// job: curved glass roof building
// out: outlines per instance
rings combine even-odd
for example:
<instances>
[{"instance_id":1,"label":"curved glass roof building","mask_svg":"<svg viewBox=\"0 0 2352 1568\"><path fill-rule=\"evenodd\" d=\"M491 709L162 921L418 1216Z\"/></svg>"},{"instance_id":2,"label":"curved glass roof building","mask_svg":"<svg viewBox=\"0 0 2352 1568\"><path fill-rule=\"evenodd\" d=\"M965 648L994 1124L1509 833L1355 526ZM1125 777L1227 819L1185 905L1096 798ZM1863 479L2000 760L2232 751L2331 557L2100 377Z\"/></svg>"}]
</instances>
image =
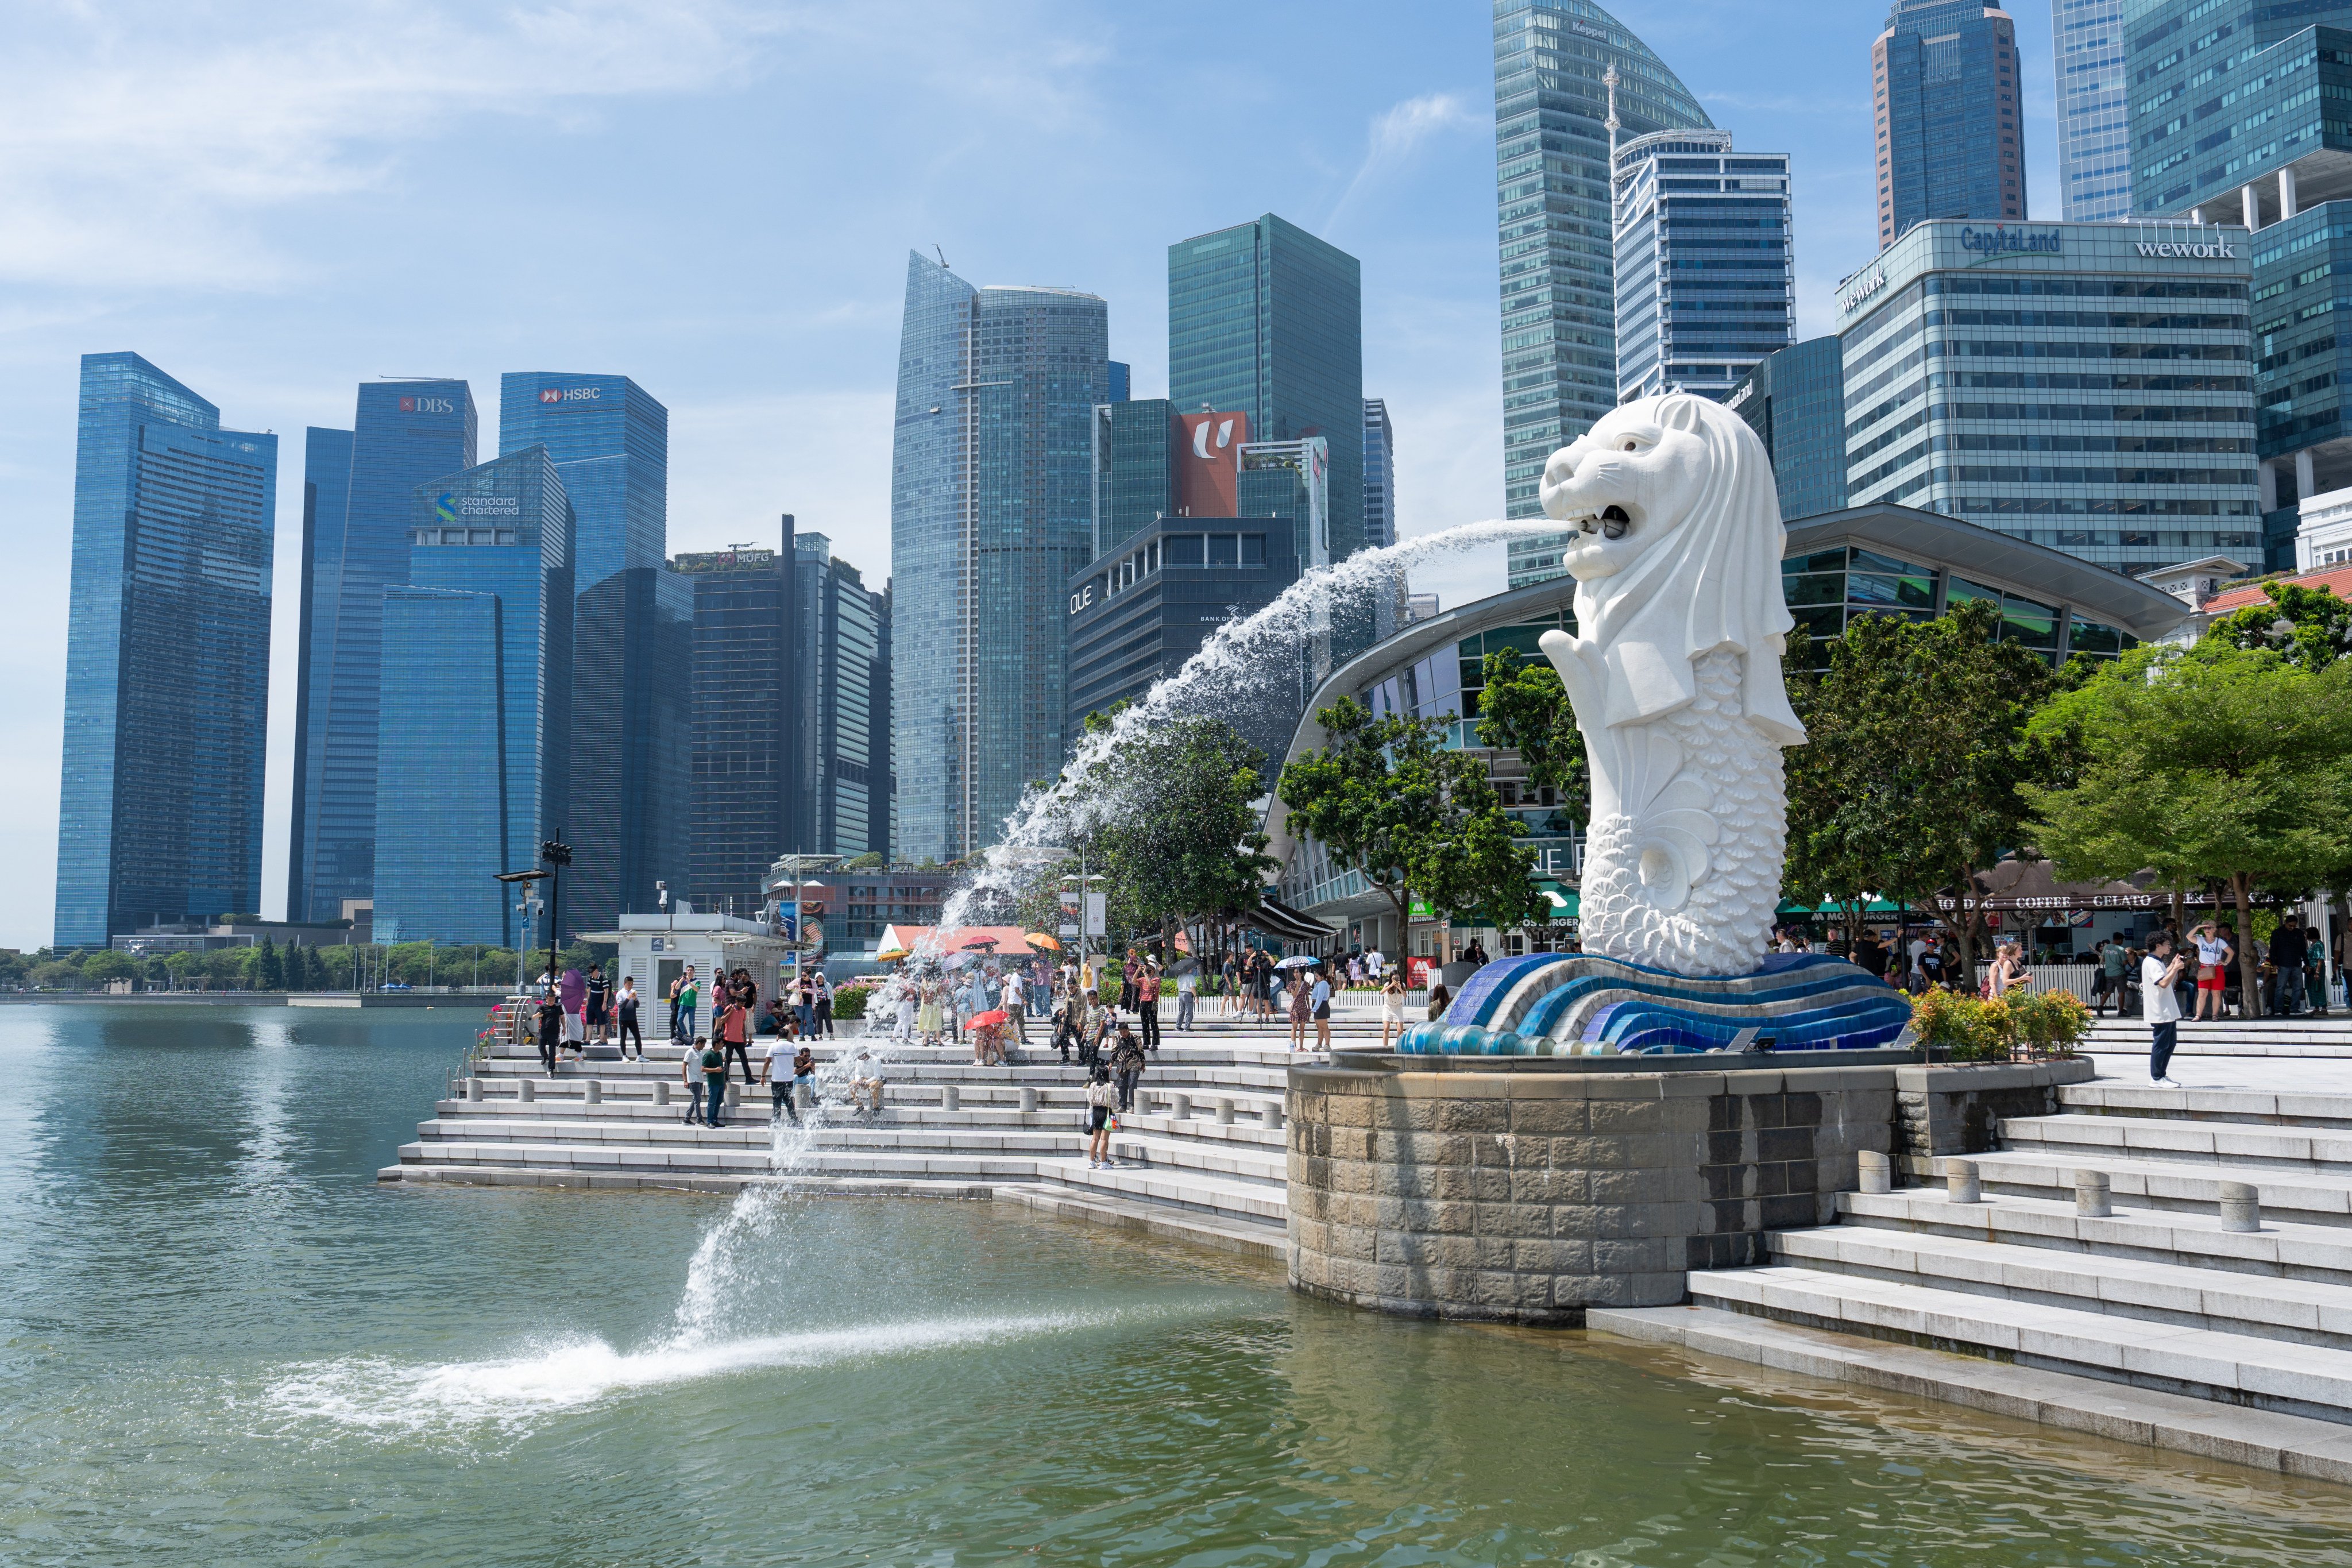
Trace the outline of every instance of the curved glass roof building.
<instances>
[{"instance_id":1,"label":"curved glass roof building","mask_svg":"<svg viewBox=\"0 0 2352 1568\"><path fill-rule=\"evenodd\" d=\"M1622 141L1665 129L1713 129L1695 97L1638 37L1590 0L1495 0L1495 39L1507 516L1539 517L1538 484L1549 453L1573 440L1617 402L1608 90L1603 77L1613 65L1619 78L1615 96ZM1557 543L1539 538L1509 544L1509 580L1513 587L1559 574Z\"/></svg>"}]
</instances>

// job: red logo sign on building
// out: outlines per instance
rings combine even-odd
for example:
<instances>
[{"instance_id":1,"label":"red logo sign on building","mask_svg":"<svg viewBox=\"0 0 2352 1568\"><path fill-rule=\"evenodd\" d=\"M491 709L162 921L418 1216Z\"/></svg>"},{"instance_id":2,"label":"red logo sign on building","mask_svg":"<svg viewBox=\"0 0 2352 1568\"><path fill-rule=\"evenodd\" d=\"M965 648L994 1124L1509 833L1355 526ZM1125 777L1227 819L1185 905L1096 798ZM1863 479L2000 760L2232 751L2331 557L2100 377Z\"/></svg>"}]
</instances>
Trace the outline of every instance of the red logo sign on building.
<instances>
[{"instance_id":1,"label":"red logo sign on building","mask_svg":"<svg viewBox=\"0 0 2352 1568\"><path fill-rule=\"evenodd\" d=\"M1204 412L1177 416L1180 444L1177 455L1177 502L1180 512L1196 517L1230 518L1236 515L1240 447L1250 440L1247 416L1242 413Z\"/></svg>"}]
</instances>

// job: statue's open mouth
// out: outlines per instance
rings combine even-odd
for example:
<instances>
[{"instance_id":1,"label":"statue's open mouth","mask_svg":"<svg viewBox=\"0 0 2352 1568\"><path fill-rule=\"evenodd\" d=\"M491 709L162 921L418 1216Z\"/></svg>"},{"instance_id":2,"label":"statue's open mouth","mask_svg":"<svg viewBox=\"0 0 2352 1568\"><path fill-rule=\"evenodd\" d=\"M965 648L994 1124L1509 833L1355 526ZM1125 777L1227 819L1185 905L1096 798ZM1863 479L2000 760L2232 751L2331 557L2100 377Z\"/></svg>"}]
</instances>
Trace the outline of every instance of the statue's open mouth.
<instances>
[{"instance_id":1,"label":"statue's open mouth","mask_svg":"<svg viewBox=\"0 0 2352 1568\"><path fill-rule=\"evenodd\" d=\"M1631 525L1631 517L1622 506L1613 504L1597 513L1587 513L1563 520L1573 523L1581 532L1590 533L1598 531L1610 540L1621 538Z\"/></svg>"}]
</instances>

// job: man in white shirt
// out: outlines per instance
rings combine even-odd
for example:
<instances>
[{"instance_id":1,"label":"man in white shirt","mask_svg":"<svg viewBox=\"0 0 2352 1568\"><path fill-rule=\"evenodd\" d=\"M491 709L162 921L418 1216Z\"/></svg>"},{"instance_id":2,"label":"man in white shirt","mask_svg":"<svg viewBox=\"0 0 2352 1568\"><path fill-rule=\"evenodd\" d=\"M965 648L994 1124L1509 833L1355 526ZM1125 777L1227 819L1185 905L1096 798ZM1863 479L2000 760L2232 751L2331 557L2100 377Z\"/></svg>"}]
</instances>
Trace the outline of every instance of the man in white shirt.
<instances>
[{"instance_id":1,"label":"man in white shirt","mask_svg":"<svg viewBox=\"0 0 2352 1568\"><path fill-rule=\"evenodd\" d=\"M1365 968L1372 984L1378 987L1383 976L1385 964L1384 954L1375 947L1364 954Z\"/></svg>"},{"instance_id":2,"label":"man in white shirt","mask_svg":"<svg viewBox=\"0 0 2352 1568\"><path fill-rule=\"evenodd\" d=\"M1025 1046L1028 1011L1025 997L1025 984L1018 967L1007 971L1003 978L1001 1004L1003 1009L1010 1014L1020 1043Z\"/></svg>"},{"instance_id":3,"label":"man in white shirt","mask_svg":"<svg viewBox=\"0 0 2352 1568\"><path fill-rule=\"evenodd\" d=\"M2168 1064L2177 1044L2178 1026L2181 1016L2174 986L2180 975L2183 961L2176 952L2170 934L2159 931L2153 939L2147 956L2142 961L2140 981L2144 1019L2152 1030L2150 1066L2152 1081L2161 1087L2179 1087L2168 1076Z\"/></svg>"},{"instance_id":4,"label":"man in white shirt","mask_svg":"<svg viewBox=\"0 0 2352 1568\"><path fill-rule=\"evenodd\" d=\"M1198 965L1188 958L1176 976L1178 1007L1175 1027L1180 1032L1191 1032L1193 1022L1198 979Z\"/></svg>"}]
</instances>

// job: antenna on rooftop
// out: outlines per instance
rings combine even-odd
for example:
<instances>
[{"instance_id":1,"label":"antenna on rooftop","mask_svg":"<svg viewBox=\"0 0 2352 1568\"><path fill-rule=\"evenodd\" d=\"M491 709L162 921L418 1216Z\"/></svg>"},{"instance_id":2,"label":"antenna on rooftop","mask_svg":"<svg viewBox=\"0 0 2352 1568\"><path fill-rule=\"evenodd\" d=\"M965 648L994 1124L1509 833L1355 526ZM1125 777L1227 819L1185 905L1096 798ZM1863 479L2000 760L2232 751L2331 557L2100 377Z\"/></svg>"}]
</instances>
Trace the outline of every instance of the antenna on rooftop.
<instances>
[{"instance_id":1,"label":"antenna on rooftop","mask_svg":"<svg viewBox=\"0 0 2352 1568\"><path fill-rule=\"evenodd\" d=\"M938 255L942 270L950 270L950 265L944 256L942 248L935 242L935 251Z\"/></svg>"}]
</instances>

